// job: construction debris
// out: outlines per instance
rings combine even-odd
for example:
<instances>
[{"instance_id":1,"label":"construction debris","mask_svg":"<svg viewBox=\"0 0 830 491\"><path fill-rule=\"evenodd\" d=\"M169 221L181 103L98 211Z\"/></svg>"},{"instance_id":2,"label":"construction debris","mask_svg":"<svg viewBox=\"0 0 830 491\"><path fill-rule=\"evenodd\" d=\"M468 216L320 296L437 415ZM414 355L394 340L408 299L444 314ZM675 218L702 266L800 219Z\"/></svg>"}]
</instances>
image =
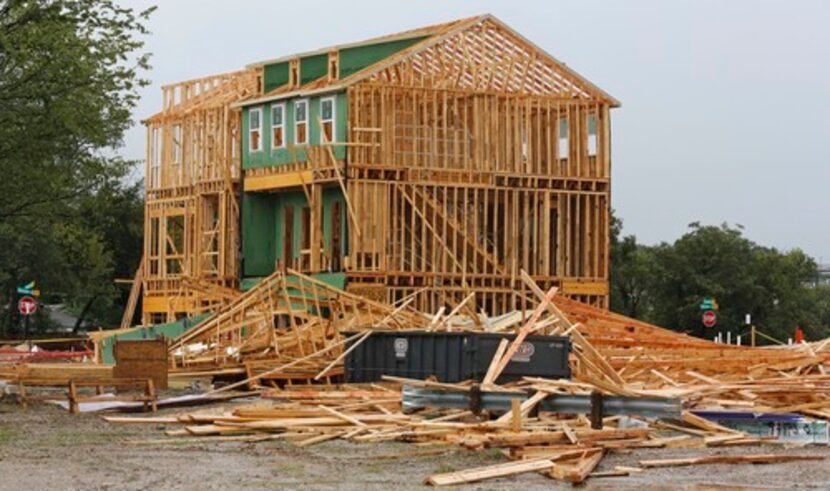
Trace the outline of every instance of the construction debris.
<instances>
[{"instance_id":1,"label":"construction debris","mask_svg":"<svg viewBox=\"0 0 830 491\"><path fill-rule=\"evenodd\" d=\"M429 476L425 482L435 485L459 484L533 471L575 484L593 477L623 476L660 466L739 462L786 462L803 456L753 455L643 461L640 467L596 471L605 454L625 449L727 447L779 442L773 434L751 434L729 420L750 420L748 413L762 413L766 419L807 425L830 420L830 377L827 373L828 342L782 349L754 348L718 344L674 332L558 296L556 287L543 292L526 273L521 277L532 297L524 300L533 309L493 317L465 312L457 305L430 315L410 308L417 293L393 306L348 292L292 270L272 274L245 292L221 297L218 310L171 341L167 352L171 377L194 376L234 377L238 380L191 400L168 399L171 404L212 402L237 398L236 388L260 395L261 401L227 410L204 410L171 417L106 417L111 423L179 425L165 432L170 437L243 441L284 440L302 447L336 439L359 443L393 441L474 451L498 448L512 462ZM400 333L401 340L413 330L428 334L508 334L492 347L492 357L471 380L439 381L386 376L378 383L335 385L344 378L345 360L375 333ZM37 381L54 385L118 385L110 366L79 364L20 364L0 369L0 377L22 385ZM528 356L526 345L535 336L558 336L571 346L569 360L571 379L525 376L506 383L500 377L518 357ZM103 398L80 402L76 396L75 410L132 409L136 403L119 403ZM155 395L137 401L138 405L155 403ZM95 344L107 339L105 333L94 334Z\"/></svg>"},{"instance_id":2,"label":"construction debris","mask_svg":"<svg viewBox=\"0 0 830 491\"><path fill-rule=\"evenodd\" d=\"M642 461L641 467L596 471L605 454L625 449L728 447L777 443L775 437L757 436L717 423L717 412L798 413L799 417L830 419L830 376L824 374L826 358L824 346L765 349L723 345L686 336L557 296L555 288L543 293L527 276L524 280L536 298L534 310L493 319L482 316L475 322L455 308L452 316L428 315L407 308L407 302L389 306L335 288L294 272L274 274L224 307L208 320L171 343L172 370L211 374L244 368L245 378L213 393L242 387L259 389L264 402L223 411L186 413L172 418L108 418L109 422L181 425L165 434L180 438L212 438L281 439L303 447L335 439L361 443L392 441L471 450L500 449L512 462L429 476L425 482L435 485L460 484L533 471L575 484L593 477L625 476L658 466L743 462L770 463L821 457L765 454ZM412 329L514 333L512 341L501 341L482 380L451 383L386 376L381 383L334 385L332 373L342 373L342 363L348 352L374 332ZM571 340L571 380L528 377L504 384L494 383L529 335L565 335ZM315 377L328 383L313 386Z\"/></svg>"}]
</instances>

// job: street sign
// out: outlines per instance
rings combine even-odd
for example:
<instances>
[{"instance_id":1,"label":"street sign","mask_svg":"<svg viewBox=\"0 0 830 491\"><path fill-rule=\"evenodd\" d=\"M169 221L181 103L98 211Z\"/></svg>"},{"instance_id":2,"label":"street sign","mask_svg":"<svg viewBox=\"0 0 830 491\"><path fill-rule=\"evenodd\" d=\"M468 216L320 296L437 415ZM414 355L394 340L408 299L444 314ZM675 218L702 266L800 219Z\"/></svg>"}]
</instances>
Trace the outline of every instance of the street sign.
<instances>
[{"instance_id":1,"label":"street sign","mask_svg":"<svg viewBox=\"0 0 830 491\"><path fill-rule=\"evenodd\" d=\"M699 305L700 311L710 311L708 310L716 311L719 309L719 305L714 297L705 297Z\"/></svg>"},{"instance_id":2,"label":"street sign","mask_svg":"<svg viewBox=\"0 0 830 491\"><path fill-rule=\"evenodd\" d=\"M30 296L24 296L19 299L18 304L18 309L21 315L29 316L35 313L37 309L37 304L34 298Z\"/></svg>"},{"instance_id":3,"label":"street sign","mask_svg":"<svg viewBox=\"0 0 830 491\"><path fill-rule=\"evenodd\" d=\"M716 313L712 310L705 310L702 315L702 321L705 327L710 328L715 326L717 321L717 317Z\"/></svg>"},{"instance_id":4,"label":"street sign","mask_svg":"<svg viewBox=\"0 0 830 491\"><path fill-rule=\"evenodd\" d=\"M36 289L36 285L34 281L33 281L23 286L17 287L17 294L38 297L40 296L40 290Z\"/></svg>"}]
</instances>

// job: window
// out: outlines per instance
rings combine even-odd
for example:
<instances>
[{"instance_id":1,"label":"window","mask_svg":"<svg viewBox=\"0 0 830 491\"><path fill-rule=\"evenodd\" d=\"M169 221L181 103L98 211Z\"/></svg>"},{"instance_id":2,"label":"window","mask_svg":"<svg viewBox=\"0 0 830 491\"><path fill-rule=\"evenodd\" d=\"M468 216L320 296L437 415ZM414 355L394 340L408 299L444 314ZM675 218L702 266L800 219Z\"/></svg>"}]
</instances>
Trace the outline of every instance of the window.
<instances>
[{"instance_id":1,"label":"window","mask_svg":"<svg viewBox=\"0 0 830 491\"><path fill-rule=\"evenodd\" d=\"M271 106L271 120L272 130L271 149L285 148L284 131L284 120L285 106L284 102L279 104L275 104Z\"/></svg>"},{"instance_id":2,"label":"window","mask_svg":"<svg viewBox=\"0 0 830 491\"><path fill-rule=\"evenodd\" d=\"M594 114L590 114L587 119L587 130L588 135L587 140L587 150L589 156L596 156L597 154L598 143L597 124L597 116Z\"/></svg>"},{"instance_id":3,"label":"window","mask_svg":"<svg viewBox=\"0 0 830 491\"><path fill-rule=\"evenodd\" d=\"M333 97L322 98L320 102L320 111L325 142L331 142L336 141L335 126L335 98Z\"/></svg>"},{"instance_id":4,"label":"window","mask_svg":"<svg viewBox=\"0 0 830 491\"><path fill-rule=\"evenodd\" d=\"M262 111L259 107L255 109L251 109L249 113L249 150L252 152L261 151L261 127Z\"/></svg>"},{"instance_id":5,"label":"window","mask_svg":"<svg viewBox=\"0 0 830 491\"><path fill-rule=\"evenodd\" d=\"M569 152L568 125L568 120L565 118L560 118L559 123L558 153L558 159L567 159Z\"/></svg>"},{"instance_id":6,"label":"window","mask_svg":"<svg viewBox=\"0 0 830 491\"><path fill-rule=\"evenodd\" d=\"M294 103L295 136L295 145L304 145L308 143L308 100L299 100Z\"/></svg>"},{"instance_id":7,"label":"window","mask_svg":"<svg viewBox=\"0 0 830 491\"><path fill-rule=\"evenodd\" d=\"M151 162L150 185L148 186L152 189L161 186L160 180L161 174L160 174L162 154L162 136L161 129L156 127L151 129L151 143L152 147L150 156Z\"/></svg>"}]
</instances>

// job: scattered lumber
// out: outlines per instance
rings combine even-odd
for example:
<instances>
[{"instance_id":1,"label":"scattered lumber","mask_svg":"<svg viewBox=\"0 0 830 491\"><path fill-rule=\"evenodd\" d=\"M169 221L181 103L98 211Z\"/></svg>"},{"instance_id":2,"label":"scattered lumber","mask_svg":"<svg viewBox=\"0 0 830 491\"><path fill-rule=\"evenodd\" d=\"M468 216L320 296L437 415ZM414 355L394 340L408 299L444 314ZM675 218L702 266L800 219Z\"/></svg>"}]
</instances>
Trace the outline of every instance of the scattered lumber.
<instances>
[{"instance_id":1,"label":"scattered lumber","mask_svg":"<svg viewBox=\"0 0 830 491\"><path fill-rule=\"evenodd\" d=\"M550 469L554 464L550 459L544 458L535 460L511 462L489 466L468 469L461 471L433 475L427 478L425 482L434 486L455 485L480 481L493 478L509 476L524 473Z\"/></svg>"},{"instance_id":2,"label":"scattered lumber","mask_svg":"<svg viewBox=\"0 0 830 491\"><path fill-rule=\"evenodd\" d=\"M810 461L824 460L825 456L815 455L765 454L757 454L753 455L716 455L687 458L648 460L640 461L640 465L645 468L669 467L699 465L716 464L736 464L740 463L763 464L798 461L812 460Z\"/></svg>"},{"instance_id":3,"label":"scattered lumber","mask_svg":"<svg viewBox=\"0 0 830 491\"><path fill-rule=\"evenodd\" d=\"M223 307L170 344L171 375L238 375L241 380L211 393L211 398L238 388L255 389L259 401L221 410L198 411L160 418L109 418L110 423L166 425L166 438L143 441L142 445L163 444L179 438L188 441L259 441L278 439L303 447L337 439L357 443L397 441L434 447L436 451L498 449L511 461L427 477L431 485L459 484L532 472L576 484L594 477L622 476L657 467L722 463L769 463L821 458L808 455L713 455L679 459L643 460L640 467L596 470L606 453L641 448L716 448L768 442L766 437L751 436L711 417L720 413L742 414L750 420L766 415L830 420L830 375L826 374L830 343L778 348L757 348L723 345L687 336L561 297L555 289L541 290L526 273L521 277L531 295L529 310L490 318L469 316L455 299L450 314L427 314L411 309L412 298L390 305L343 291L292 270L276 273L243 294L223 293ZM502 341L478 386L475 381L452 383L384 376L382 383L335 385L349 351L375 332L405 330L464 330L516 334L514 342ZM495 382L529 334L561 335L570 337L572 381L529 377L503 385ZM490 392L514 400L511 406L493 414L471 407L410 406L403 412L403 385L438 391L453 391L471 399ZM634 416L630 412L609 413L602 403L593 404L593 396L600 402L629 398L645 404L682 401L683 415L664 420ZM592 414L562 414L545 407L551 396L592 396ZM61 368L20 365L0 368L11 379L48 375L60 380ZM105 377L105 368L78 365L77 371L98 371Z\"/></svg>"}]
</instances>

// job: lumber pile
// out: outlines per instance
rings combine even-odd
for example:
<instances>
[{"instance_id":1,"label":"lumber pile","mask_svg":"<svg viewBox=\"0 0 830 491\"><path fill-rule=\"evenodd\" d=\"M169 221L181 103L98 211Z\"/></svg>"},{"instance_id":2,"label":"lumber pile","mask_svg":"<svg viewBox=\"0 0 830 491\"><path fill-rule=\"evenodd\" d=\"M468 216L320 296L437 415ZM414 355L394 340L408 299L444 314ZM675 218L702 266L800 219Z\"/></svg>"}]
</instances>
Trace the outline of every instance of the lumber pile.
<instances>
[{"instance_id":1,"label":"lumber pile","mask_svg":"<svg viewBox=\"0 0 830 491\"><path fill-rule=\"evenodd\" d=\"M473 331L516 334L513 344L503 345L483 381L485 387L492 385L527 335L569 335L573 347L571 366L574 379L610 395L683 398L686 410L730 410L760 412L794 412L815 418L830 419L830 341L783 348L756 348L726 345L688 336L562 297L555 288L543 292L528 274L522 272L525 302L534 308L490 318L465 311L465 304L477 295L473 291L458 304L434 313L421 313L410 307L417 302L417 292L394 306L347 292L290 269L270 276L248 291L234 296L224 291L222 307L211 317L174 340L170 346L171 376L210 375L234 375L244 377L252 389L255 385L273 386L284 381L329 382L342 373L348 342L353 345L366 339L360 335L347 341L345 333L367 333L380 330Z\"/></svg>"},{"instance_id":2,"label":"lumber pile","mask_svg":"<svg viewBox=\"0 0 830 491\"><path fill-rule=\"evenodd\" d=\"M222 292L216 313L169 343L170 375L234 375L241 380L207 394L211 396L234 389L260 391L261 401L228 409L211 409L171 416L142 418L107 417L113 423L143 423L168 425L167 439L153 439L152 444L183 438L204 441L256 441L280 439L302 447L336 439L357 443L402 441L443 450L499 449L508 460L502 464L428 476L427 482L434 485L459 484L535 471L558 480L579 484L590 477L624 476L654 467L729 462L783 462L794 457L771 454L643 461L639 467L599 469L608 453L641 448L685 448L730 447L768 443L768 438L749 435L697 415L696 411L734 411L746 413L791 413L819 420L830 420L829 341L782 348L750 348L711 343L561 297L555 287L544 291L527 275L522 273L526 310L489 318L464 308L477 295L473 291L457 304L430 314L412 309L417 292L394 306L348 292L290 270L273 274L245 293ZM482 380L452 384L389 377L381 384L334 386L348 352L376 330L470 331L515 334L514 340L501 342ZM526 378L504 386L495 382L529 335L569 336L572 346L570 361L573 380ZM558 414L542 409L548 395L597 395L612 397L681 399L683 416L670 420L614 415ZM412 412L403 410L403 385L453 391L471 391L473 384L486 392L523 392L502 415L461 408L424 407ZM52 380L61 385L72 379L111 379L112 368L103 365L46 363L0 366L0 380ZM287 380L309 383L278 388ZM92 339L99 343L107 334L96 333Z\"/></svg>"},{"instance_id":3,"label":"lumber pile","mask_svg":"<svg viewBox=\"0 0 830 491\"><path fill-rule=\"evenodd\" d=\"M409 442L422 449L479 451L490 448L500 449L507 459L505 463L428 476L426 482L435 486L467 483L530 472L539 472L551 478L577 484L589 478L626 475L654 467L731 462L769 463L820 457L771 454L643 461L640 467L596 471L606 453L639 448L700 448L758 444L762 441L687 414L668 428L655 421L640 419L633 425L630 418L606 417L603 430L592 429L586 417L532 411L540 399L534 396L502 415L475 415L466 409L428 409L412 414L402 412L400 382L423 386L465 389L467 384L440 384L435 382L399 379L394 382L340 386L314 386L267 390L259 402L226 409L212 409L161 417L138 417L106 416L105 420L117 424L142 424L165 425L167 439L137 440L131 444L162 444L182 439L202 442L284 440L301 448L337 439L363 444L393 441ZM579 390L580 384L566 381L537 379L519 382L503 389L531 391L536 394L558 390Z\"/></svg>"},{"instance_id":4,"label":"lumber pile","mask_svg":"<svg viewBox=\"0 0 830 491\"><path fill-rule=\"evenodd\" d=\"M292 373L298 378L314 377L341 353L330 350L325 351L326 356L308 356L342 342L341 332L389 328L425 328L428 320L424 315L407 309L383 304L346 292L294 271L287 275L279 271L264 279L257 285L229 302L211 318L174 340L170 347L171 372L206 373L233 370L250 375L263 372L299 360L278 375Z\"/></svg>"},{"instance_id":5,"label":"lumber pile","mask_svg":"<svg viewBox=\"0 0 830 491\"><path fill-rule=\"evenodd\" d=\"M31 380L46 381L53 381L55 385L67 385L70 379L82 379L86 380L109 379L113 378L113 366L87 363L23 363L4 366L0 366L0 380L19 381Z\"/></svg>"},{"instance_id":6,"label":"lumber pile","mask_svg":"<svg viewBox=\"0 0 830 491\"><path fill-rule=\"evenodd\" d=\"M216 441L255 441L281 439L302 447L336 439L359 443L402 441L442 449L499 449L509 461L501 464L427 476L427 484L451 485L532 472L575 484L592 477L626 476L654 467L719 463L769 463L816 458L787 454L713 456L642 461L639 467L598 468L609 453L642 448L685 448L732 447L776 442L773 438L750 435L697 415L695 411L737 411L745 413L797 413L806 417L830 420L830 375L825 374L828 352L825 344L778 349L729 346L698 339L559 297L555 287L543 292L528 275L522 275L534 309L491 318L462 313L462 305L431 315L409 309L407 299L397 305L388 305L351 294L290 270L290 275L274 274L249 291L229 301L216 315L172 343L173 371L206 372L243 369L244 379L212 393L243 387L260 389L262 401L225 410L202 411L161 418L108 417L110 422L175 425L166 431L167 437ZM413 329L432 330L461 330L515 333L513 341L502 341L482 381L451 384L386 377L383 384L333 386L328 376L336 372L349 348L375 330ZM526 337L534 334L569 335L573 348L570 361L574 380L527 378L504 386L494 383ZM634 398L670 398L682 400L682 416L671 420L599 414L600 426L583 414L549 413L542 402L551 395L594 395ZM420 407L414 412L403 410L404 385L449 391L479 391L522 393L503 414L488 414L465 408ZM327 380L329 384L275 388L274 380L304 375L309 382Z\"/></svg>"}]
</instances>

